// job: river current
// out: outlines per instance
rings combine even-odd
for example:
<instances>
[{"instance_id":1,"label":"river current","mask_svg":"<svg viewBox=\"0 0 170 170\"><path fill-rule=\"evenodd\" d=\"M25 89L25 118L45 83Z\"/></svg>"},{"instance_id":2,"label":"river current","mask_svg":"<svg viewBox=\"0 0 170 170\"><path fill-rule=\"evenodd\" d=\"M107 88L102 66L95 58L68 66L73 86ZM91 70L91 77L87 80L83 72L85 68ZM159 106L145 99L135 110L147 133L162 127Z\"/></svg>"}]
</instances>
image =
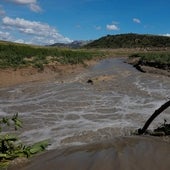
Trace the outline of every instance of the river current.
<instances>
[{"instance_id":1,"label":"river current","mask_svg":"<svg viewBox=\"0 0 170 170\"><path fill-rule=\"evenodd\" d=\"M80 145L86 143L94 142L107 139L111 139L116 136L128 136L136 129L141 128L152 113L164 103L167 101L170 96L170 78L160 75L150 74L138 72L137 70L130 65L124 62L124 58L120 59L114 58L116 59L105 59L99 62L85 71L73 77L68 77L63 80L57 80L53 82L35 83L30 83L7 88L0 88L0 116L10 116L18 111L19 115L23 122L23 128L17 132L23 142L31 144L44 139L49 139L51 144L48 149L52 149L69 145ZM169 108L156 118L149 128L152 129L163 123L164 119L170 122ZM86 83L89 79L93 80L93 84Z\"/></svg>"}]
</instances>

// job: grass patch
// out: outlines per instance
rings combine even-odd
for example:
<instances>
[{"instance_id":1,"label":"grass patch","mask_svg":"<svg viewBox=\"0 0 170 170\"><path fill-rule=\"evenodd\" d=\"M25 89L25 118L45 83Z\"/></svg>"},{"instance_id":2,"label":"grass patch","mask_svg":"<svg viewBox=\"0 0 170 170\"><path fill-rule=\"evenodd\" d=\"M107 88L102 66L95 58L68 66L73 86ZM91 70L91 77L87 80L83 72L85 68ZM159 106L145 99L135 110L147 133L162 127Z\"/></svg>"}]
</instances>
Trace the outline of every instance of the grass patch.
<instances>
[{"instance_id":1,"label":"grass patch","mask_svg":"<svg viewBox=\"0 0 170 170\"><path fill-rule=\"evenodd\" d=\"M80 49L74 50L61 48L51 47L34 46L28 45L23 45L12 43L2 43L1 41L0 46L0 68L9 68L7 67L18 68L22 67L31 66L36 67L42 70L44 65L56 61L63 64L77 64L82 63L86 60L89 60L99 56L103 56L103 53L95 50L90 50Z\"/></svg>"},{"instance_id":2,"label":"grass patch","mask_svg":"<svg viewBox=\"0 0 170 170\"><path fill-rule=\"evenodd\" d=\"M143 65L157 68L165 70L170 70L170 52L151 52L147 53L139 53L130 55L129 59L134 58L138 58L138 63L135 64L138 65Z\"/></svg>"},{"instance_id":3,"label":"grass patch","mask_svg":"<svg viewBox=\"0 0 170 170\"><path fill-rule=\"evenodd\" d=\"M163 64L170 64L170 52L152 52L148 53L141 53L133 54L128 57L132 58L134 57L138 57L144 62L153 62Z\"/></svg>"}]
</instances>

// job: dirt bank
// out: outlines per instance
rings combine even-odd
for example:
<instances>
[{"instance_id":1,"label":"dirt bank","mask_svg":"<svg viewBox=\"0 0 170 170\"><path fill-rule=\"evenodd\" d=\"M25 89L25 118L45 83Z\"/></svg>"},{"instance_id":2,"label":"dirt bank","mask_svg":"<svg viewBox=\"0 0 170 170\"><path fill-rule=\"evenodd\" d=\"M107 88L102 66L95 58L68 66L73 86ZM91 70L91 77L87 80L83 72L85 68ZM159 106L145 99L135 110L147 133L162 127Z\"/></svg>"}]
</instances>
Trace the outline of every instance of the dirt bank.
<instances>
[{"instance_id":1,"label":"dirt bank","mask_svg":"<svg viewBox=\"0 0 170 170\"><path fill-rule=\"evenodd\" d=\"M91 60L93 61L86 61L85 64L68 65L56 64L50 64L46 66L44 66L44 70L40 70L36 68L32 67L22 68L15 69L11 68L5 69L0 69L0 87L7 87L20 84L31 82L37 82L48 81L61 80L69 76L74 75L74 74L83 72L87 67L96 63L98 61Z\"/></svg>"},{"instance_id":2,"label":"dirt bank","mask_svg":"<svg viewBox=\"0 0 170 170\"><path fill-rule=\"evenodd\" d=\"M166 76L170 77L170 72L169 68L165 69L164 67L162 68L157 68L155 63L155 67L154 64L154 63L149 64L145 64L145 63L140 61L140 57L136 57L138 58L129 58L127 59L127 63L131 64L137 69L142 72L147 73L157 74Z\"/></svg>"}]
</instances>

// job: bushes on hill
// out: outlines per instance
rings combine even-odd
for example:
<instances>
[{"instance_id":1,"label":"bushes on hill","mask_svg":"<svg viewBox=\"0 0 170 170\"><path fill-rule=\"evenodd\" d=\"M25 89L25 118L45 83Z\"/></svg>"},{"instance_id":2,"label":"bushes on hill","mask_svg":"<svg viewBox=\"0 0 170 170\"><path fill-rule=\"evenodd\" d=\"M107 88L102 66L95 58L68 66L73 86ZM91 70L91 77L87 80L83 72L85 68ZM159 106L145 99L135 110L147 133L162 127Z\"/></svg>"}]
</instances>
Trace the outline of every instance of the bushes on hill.
<instances>
[{"instance_id":1,"label":"bushes on hill","mask_svg":"<svg viewBox=\"0 0 170 170\"><path fill-rule=\"evenodd\" d=\"M149 48L156 47L158 48L163 47L170 47L170 37L154 35L146 35L134 34L130 33L130 34L110 35L108 35L92 42L86 45L85 47L90 48L147 48L145 47Z\"/></svg>"}]
</instances>

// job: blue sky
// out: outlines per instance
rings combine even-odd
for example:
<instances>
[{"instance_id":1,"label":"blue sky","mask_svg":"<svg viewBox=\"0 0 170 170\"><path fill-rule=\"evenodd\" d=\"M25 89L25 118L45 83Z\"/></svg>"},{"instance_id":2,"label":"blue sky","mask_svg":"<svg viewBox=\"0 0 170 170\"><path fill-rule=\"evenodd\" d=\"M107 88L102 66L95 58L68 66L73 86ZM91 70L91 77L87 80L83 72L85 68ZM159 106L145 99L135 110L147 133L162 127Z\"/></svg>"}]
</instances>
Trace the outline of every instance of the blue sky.
<instances>
[{"instance_id":1,"label":"blue sky","mask_svg":"<svg viewBox=\"0 0 170 170\"><path fill-rule=\"evenodd\" d=\"M169 20L170 16L170 0L0 0L0 39L3 40L18 42L32 44L38 44L43 45L57 43L57 42L68 43L74 40L93 40L109 34L135 33L144 34L152 34L170 36L170 24Z\"/></svg>"}]
</instances>

